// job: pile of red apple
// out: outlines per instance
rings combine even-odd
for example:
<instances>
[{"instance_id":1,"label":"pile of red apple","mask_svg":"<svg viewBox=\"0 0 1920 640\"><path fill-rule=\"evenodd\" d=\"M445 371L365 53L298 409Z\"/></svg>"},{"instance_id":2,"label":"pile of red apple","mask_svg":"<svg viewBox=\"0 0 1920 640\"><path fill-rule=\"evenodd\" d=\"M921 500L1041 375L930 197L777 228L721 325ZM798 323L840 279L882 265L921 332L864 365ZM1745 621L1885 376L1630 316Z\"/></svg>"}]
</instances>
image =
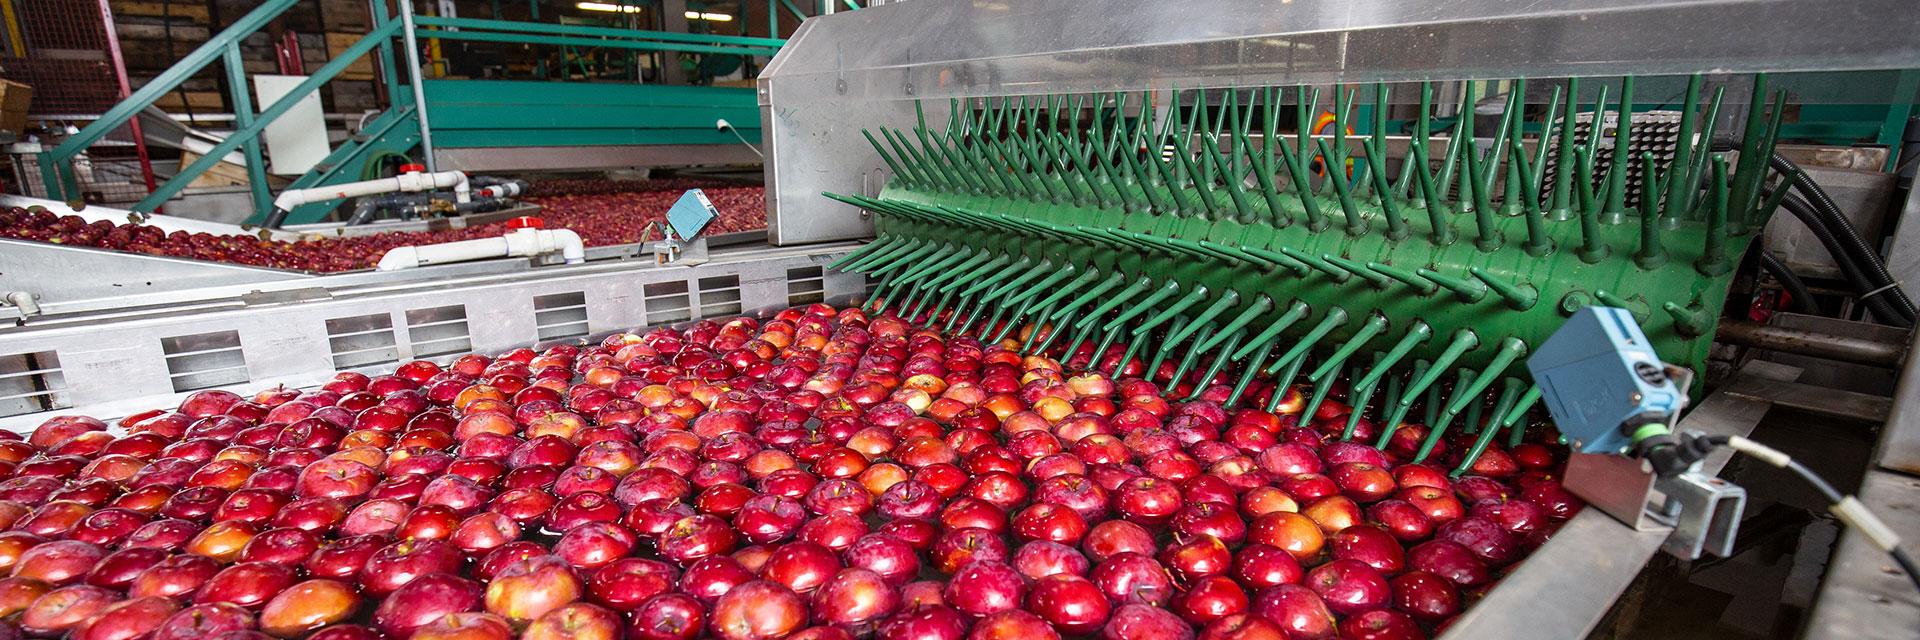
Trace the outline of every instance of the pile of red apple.
<instances>
[{"instance_id":1,"label":"pile of red apple","mask_svg":"<svg viewBox=\"0 0 1920 640\"><path fill-rule=\"evenodd\" d=\"M1407 462L1404 444L1382 451L1336 439L1348 408L1334 401L1302 423L1298 390L1287 389L1278 413L1222 406L1222 380L1151 383L1133 361L1119 380L963 336L946 337L894 318L818 305L773 315L614 335L598 343L406 363L389 375L340 374L316 390L198 391L173 410L148 411L109 423L64 415L0 444L0 635L105 640L640 638L963 640L1423 638L1440 630L1580 507L1554 480L1565 451L1538 443L1487 451L1463 478Z\"/></svg>"},{"instance_id":2,"label":"pile of red apple","mask_svg":"<svg viewBox=\"0 0 1920 640\"><path fill-rule=\"evenodd\" d=\"M505 221L456 229L321 238L291 242L262 239L256 235L167 232L150 225L87 220L75 215L60 216L44 209L0 208L0 237L126 251L135 253L317 272L333 272L371 268L390 248L500 236L507 231ZM651 184L659 189L583 195L556 195L524 198L545 208L539 215L549 228L568 228L580 234L587 247L625 244L659 238L658 231L648 232L649 223L664 221L666 213L685 190L665 189L688 181L665 181ZM705 192L720 214L704 233L712 234L766 229L766 211L762 187L707 185Z\"/></svg>"},{"instance_id":3,"label":"pile of red apple","mask_svg":"<svg viewBox=\"0 0 1920 640\"><path fill-rule=\"evenodd\" d=\"M678 194L690 189L718 189L744 186L740 183L695 177L676 177L645 179L618 179L598 177L594 178L545 178L533 181L529 186L528 196L539 197L600 195L626 193L662 191Z\"/></svg>"}]
</instances>

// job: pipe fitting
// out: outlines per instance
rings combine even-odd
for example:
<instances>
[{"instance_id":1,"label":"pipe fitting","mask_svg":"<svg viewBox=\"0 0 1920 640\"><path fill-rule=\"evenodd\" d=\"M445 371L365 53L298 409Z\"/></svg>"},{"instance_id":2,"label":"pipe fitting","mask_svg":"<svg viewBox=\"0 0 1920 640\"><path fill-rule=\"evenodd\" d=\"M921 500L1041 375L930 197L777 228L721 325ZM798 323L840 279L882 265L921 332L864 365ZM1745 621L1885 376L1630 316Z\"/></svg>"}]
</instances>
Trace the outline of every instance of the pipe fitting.
<instances>
[{"instance_id":1,"label":"pipe fitting","mask_svg":"<svg viewBox=\"0 0 1920 640\"><path fill-rule=\"evenodd\" d=\"M566 229L546 229L522 228L497 237L428 245L395 247L382 256L376 267L380 272L412 268L427 265L506 257L533 257L558 252L566 264L585 263L584 242L577 233Z\"/></svg>"}]
</instances>

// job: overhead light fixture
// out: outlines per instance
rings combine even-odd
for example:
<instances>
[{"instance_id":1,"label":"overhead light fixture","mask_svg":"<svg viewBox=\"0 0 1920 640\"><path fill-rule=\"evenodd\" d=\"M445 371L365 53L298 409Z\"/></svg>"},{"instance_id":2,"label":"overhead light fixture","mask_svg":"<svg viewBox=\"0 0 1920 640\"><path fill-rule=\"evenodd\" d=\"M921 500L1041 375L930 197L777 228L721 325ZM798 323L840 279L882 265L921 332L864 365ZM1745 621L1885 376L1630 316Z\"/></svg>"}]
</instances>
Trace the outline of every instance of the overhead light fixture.
<instances>
[{"instance_id":1,"label":"overhead light fixture","mask_svg":"<svg viewBox=\"0 0 1920 640\"><path fill-rule=\"evenodd\" d=\"M728 22L734 19L733 15L725 13L713 13L693 11L689 10L684 15L687 20L703 20L715 22Z\"/></svg>"},{"instance_id":2,"label":"overhead light fixture","mask_svg":"<svg viewBox=\"0 0 1920 640\"><path fill-rule=\"evenodd\" d=\"M578 2L575 7L581 10L590 11L620 13L639 13L644 10L644 6L607 3L603 2Z\"/></svg>"}]
</instances>

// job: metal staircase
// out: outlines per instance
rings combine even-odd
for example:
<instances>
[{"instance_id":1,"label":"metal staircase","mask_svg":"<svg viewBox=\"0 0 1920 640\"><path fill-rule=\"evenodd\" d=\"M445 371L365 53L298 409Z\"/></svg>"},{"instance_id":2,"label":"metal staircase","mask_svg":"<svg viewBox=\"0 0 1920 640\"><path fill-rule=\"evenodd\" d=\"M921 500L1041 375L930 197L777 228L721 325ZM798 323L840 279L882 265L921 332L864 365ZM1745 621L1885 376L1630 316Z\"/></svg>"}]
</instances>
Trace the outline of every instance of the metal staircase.
<instances>
[{"instance_id":1,"label":"metal staircase","mask_svg":"<svg viewBox=\"0 0 1920 640\"><path fill-rule=\"evenodd\" d=\"M244 154L254 213L248 222L263 223L273 206L259 137L269 125L363 57L373 55L393 104L288 187L307 188L362 180L373 165L394 154L436 156L442 147L482 158L497 149L510 159L572 147L651 147L656 158L684 158L691 147L724 151L715 157L730 158L744 152L734 134L715 129L714 119L725 118L747 139L759 139L759 113L752 89L722 87L486 80L423 80L396 41L455 40L651 52L680 52L711 55L772 56L785 41L773 38L659 32L598 27L477 19L377 15L369 32L272 104L254 108L239 43L300 2L296 0L266 0L59 146L39 154L38 163L49 199L79 203L83 194L73 163L91 146L130 121L200 71L218 62L226 74L229 101L236 113L233 131L130 208L151 214L234 151ZM288 223L319 222L338 205L338 201L301 206L285 218ZM446 141L442 146L433 137L445 124ZM574 159L603 153L575 149ZM560 102L542 96L569 96Z\"/></svg>"}]
</instances>

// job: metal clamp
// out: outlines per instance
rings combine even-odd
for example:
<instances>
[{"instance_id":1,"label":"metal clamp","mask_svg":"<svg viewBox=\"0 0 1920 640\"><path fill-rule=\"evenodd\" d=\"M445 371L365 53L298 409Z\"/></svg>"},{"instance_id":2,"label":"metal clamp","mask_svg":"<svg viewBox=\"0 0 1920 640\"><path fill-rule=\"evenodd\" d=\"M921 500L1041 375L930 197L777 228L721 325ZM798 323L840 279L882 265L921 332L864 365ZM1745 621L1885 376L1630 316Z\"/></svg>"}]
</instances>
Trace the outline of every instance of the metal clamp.
<instances>
[{"instance_id":1,"label":"metal clamp","mask_svg":"<svg viewBox=\"0 0 1920 640\"><path fill-rule=\"evenodd\" d=\"M1610 454L1586 454L1577 452L1570 457L1564 486L1600 510L1640 531L1671 531L1662 548L1676 557L1691 561L1709 553L1724 557L1730 553L1746 501L1746 492L1741 487L1701 472L1698 462L1688 471L1667 479L1659 479L1645 460Z\"/></svg>"}]
</instances>

